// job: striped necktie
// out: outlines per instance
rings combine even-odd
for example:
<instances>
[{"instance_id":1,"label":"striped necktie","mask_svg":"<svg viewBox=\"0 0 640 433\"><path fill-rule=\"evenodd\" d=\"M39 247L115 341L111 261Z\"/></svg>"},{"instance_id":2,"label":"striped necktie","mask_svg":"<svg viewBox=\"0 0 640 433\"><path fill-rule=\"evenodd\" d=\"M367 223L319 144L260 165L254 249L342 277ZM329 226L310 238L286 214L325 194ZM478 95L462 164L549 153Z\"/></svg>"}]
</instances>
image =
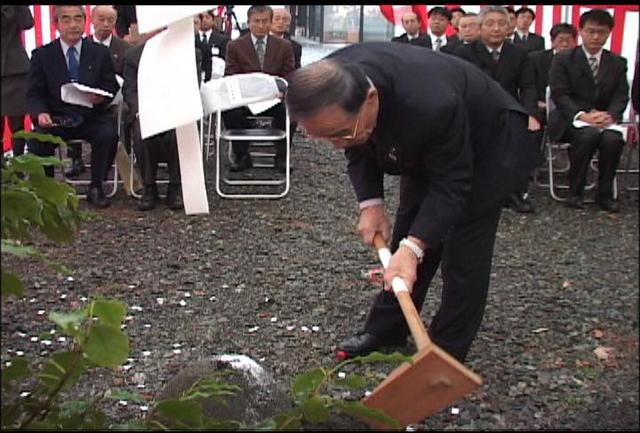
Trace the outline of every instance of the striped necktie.
<instances>
[{"instance_id":1,"label":"striped necktie","mask_svg":"<svg viewBox=\"0 0 640 433\"><path fill-rule=\"evenodd\" d=\"M591 69L594 80L597 85L597 77L599 65L598 66L598 61L597 57L593 56L591 56L588 61Z\"/></svg>"},{"instance_id":2,"label":"striped necktie","mask_svg":"<svg viewBox=\"0 0 640 433\"><path fill-rule=\"evenodd\" d=\"M442 39L439 37L438 37L435 42L435 46L434 50L439 52L442 44Z\"/></svg>"},{"instance_id":3,"label":"striped necktie","mask_svg":"<svg viewBox=\"0 0 640 433\"><path fill-rule=\"evenodd\" d=\"M264 64L265 52L264 39L258 39L256 42L256 51L260 65L261 69L263 68Z\"/></svg>"}]
</instances>

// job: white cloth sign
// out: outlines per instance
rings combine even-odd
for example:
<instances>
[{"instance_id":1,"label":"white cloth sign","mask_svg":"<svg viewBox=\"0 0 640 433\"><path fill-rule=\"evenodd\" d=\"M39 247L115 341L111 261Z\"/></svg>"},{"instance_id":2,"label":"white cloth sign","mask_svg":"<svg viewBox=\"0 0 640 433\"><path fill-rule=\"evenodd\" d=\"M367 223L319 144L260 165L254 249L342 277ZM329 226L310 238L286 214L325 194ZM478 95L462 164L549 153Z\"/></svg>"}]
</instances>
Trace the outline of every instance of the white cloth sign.
<instances>
[{"instance_id":1,"label":"white cloth sign","mask_svg":"<svg viewBox=\"0 0 640 433\"><path fill-rule=\"evenodd\" d=\"M176 128L185 214L200 214L209 212L205 185L201 151L196 122L203 114L198 84L194 42L193 15L207 10L207 6L136 6L139 32L144 33L167 26L167 29L147 41L141 57L138 72L139 117L142 138L146 138Z\"/></svg>"}]
</instances>

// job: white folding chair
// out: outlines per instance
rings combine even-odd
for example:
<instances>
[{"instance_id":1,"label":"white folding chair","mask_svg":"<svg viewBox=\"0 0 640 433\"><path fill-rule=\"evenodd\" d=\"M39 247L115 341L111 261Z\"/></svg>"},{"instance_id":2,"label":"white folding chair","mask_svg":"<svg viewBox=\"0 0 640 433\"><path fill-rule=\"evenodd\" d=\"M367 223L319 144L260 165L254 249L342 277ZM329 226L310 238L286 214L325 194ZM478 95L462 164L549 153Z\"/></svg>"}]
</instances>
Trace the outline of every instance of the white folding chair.
<instances>
[{"instance_id":1,"label":"white folding chair","mask_svg":"<svg viewBox=\"0 0 640 433\"><path fill-rule=\"evenodd\" d=\"M287 82L281 78L262 73L248 73L229 76L210 81L202 85L201 90L205 114L216 112L214 140L216 144L215 152L216 166L216 191L222 198L249 199L275 199L284 197L290 189L290 117L285 105L285 130L280 130L262 126L239 129L225 129L223 125L222 112L228 110L246 106L250 107L254 113L260 113L279 102L276 98L279 92L286 92ZM251 156L255 161L253 168L233 175L223 174L223 170L232 162L232 141L246 142ZM285 140L285 174L273 170L276 152L274 143L279 140ZM260 116L253 121L261 121ZM223 152L224 144L228 146Z\"/></svg>"}]
</instances>

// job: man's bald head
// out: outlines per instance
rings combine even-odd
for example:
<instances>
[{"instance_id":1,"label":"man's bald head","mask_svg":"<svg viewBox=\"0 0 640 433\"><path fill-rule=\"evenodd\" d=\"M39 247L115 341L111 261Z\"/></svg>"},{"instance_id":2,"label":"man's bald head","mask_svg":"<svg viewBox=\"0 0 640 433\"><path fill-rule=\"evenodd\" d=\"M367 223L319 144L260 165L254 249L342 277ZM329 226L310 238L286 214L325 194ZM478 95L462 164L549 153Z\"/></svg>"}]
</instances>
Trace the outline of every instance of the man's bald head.
<instances>
[{"instance_id":1,"label":"man's bald head","mask_svg":"<svg viewBox=\"0 0 640 433\"><path fill-rule=\"evenodd\" d=\"M341 64L330 59L317 61L290 74L286 102L292 117L301 118L311 116L322 109L335 104L349 113L356 113L363 103L370 85L366 76L360 67L354 64Z\"/></svg>"},{"instance_id":2,"label":"man's bald head","mask_svg":"<svg viewBox=\"0 0 640 433\"><path fill-rule=\"evenodd\" d=\"M287 32L288 32L290 27L292 18L290 12L285 8L278 8L273 10L272 24L271 28L271 32L275 35L281 37Z\"/></svg>"},{"instance_id":3,"label":"man's bald head","mask_svg":"<svg viewBox=\"0 0 640 433\"><path fill-rule=\"evenodd\" d=\"M93 8L91 14L92 23L94 28L94 35L98 40L102 41L108 38L113 33L117 17L117 12L111 5L98 5Z\"/></svg>"},{"instance_id":4,"label":"man's bald head","mask_svg":"<svg viewBox=\"0 0 640 433\"><path fill-rule=\"evenodd\" d=\"M402 24L404 29L407 34L414 35L418 34L420 29L421 25L420 17L414 12L406 12L402 17Z\"/></svg>"}]
</instances>

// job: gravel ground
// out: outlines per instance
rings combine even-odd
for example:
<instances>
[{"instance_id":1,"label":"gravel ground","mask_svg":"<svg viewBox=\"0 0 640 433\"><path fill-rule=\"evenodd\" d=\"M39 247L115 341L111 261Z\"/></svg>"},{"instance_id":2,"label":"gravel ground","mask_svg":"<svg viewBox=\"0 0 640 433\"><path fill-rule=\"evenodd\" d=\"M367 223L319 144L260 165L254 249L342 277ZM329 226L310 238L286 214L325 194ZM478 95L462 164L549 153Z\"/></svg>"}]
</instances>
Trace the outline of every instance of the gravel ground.
<instances>
[{"instance_id":1,"label":"gravel ground","mask_svg":"<svg viewBox=\"0 0 640 433\"><path fill-rule=\"evenodd\" d=\"M21 262L3 256L3 266L21 271L28 288L26 298L2 301L2 362L22 351L29 358L65 347L54 337L51 347L30 338L54 327L46 318L49 311L77 308L88 298L100 296L122 299L129 307L126 330L132 343L128 367L87 376L78 386L78 393L96 393L113 386L130 389L152 398L177 371L188 363L222 353L242 353L257 360L287 387L295 374L320 366L334 366L334 346L361 326L377 288L361 275L377 265L375 256L361 244L354 232L358 212L340 153L297 137L293 155L292 190L282 200L225 200L216 196L213 163L205 164L211 214L189 217L161 206L147 214L135 210L136 201L119 192L108 209L97 212L98 217L82 227L73 246L57 246L39 237L35 245L74 270L73 281L35 262ZM532 191L538 213L524 217L505 209L499 226L489 298L483 325L468 357L468 366L483 377L484 385L458 404L459 414L444 410L419 425L418 429L639 429L638 318L638 193L621 193L622 212L612 216L592 206L577 212L552 201L540 187ZM438 307L441 283L437 276L422 313L427 324ZM121 418L142 413L137 405L120 406L116 403L106 409ZM386 183L389 198L397 191L398 180L390 177ZM605 348L606 359L598 359L595 349ZM388 209L392 214L396 199L390 199Z\"/></svg>"}]
</instances>

